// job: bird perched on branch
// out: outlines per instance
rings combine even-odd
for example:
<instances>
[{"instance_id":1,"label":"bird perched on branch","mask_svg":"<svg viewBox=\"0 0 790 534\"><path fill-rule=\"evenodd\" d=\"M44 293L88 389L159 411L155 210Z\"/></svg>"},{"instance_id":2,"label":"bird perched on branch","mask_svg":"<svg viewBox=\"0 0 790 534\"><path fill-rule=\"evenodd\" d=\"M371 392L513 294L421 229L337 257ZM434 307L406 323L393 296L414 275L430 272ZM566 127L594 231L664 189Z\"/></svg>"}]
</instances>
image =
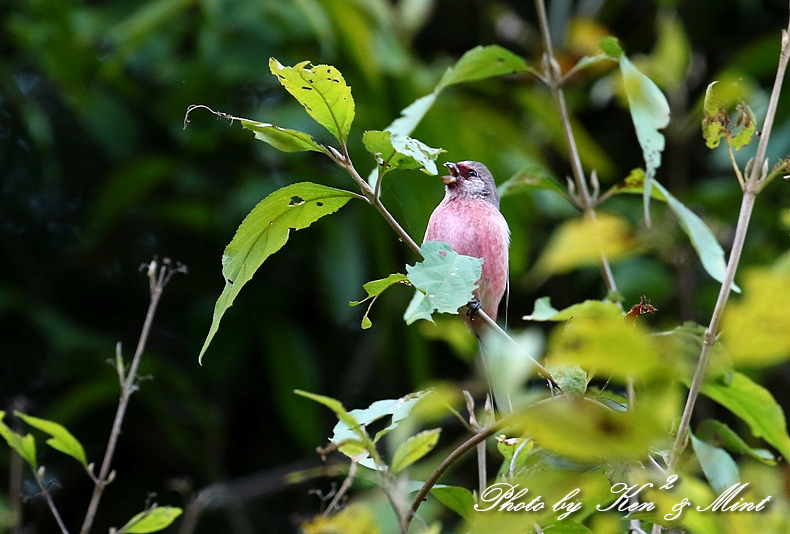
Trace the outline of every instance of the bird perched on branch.
<instances>
[{"instance_id":1,"label":"bird perched on branch","mask_svg":"<svg viewBox=\"0 0 790 534\"><path fill-rule=\"evenodd\" d=\"M483 259L482 271L477 288L473 294L477 303L461 308L459 312L475 334L480 337L485 329L482 319L474 313L474 304L478 304L487 315L496 320L499 304L508 285L508 251L510 239L509 227L499 210L499 197L494 180L489 170L482 163L471 161L445 164L450 174L442 177L445 187L445 196L430 217L423 241L447 242L455 253Z\"/></svg>"}]
</instances>

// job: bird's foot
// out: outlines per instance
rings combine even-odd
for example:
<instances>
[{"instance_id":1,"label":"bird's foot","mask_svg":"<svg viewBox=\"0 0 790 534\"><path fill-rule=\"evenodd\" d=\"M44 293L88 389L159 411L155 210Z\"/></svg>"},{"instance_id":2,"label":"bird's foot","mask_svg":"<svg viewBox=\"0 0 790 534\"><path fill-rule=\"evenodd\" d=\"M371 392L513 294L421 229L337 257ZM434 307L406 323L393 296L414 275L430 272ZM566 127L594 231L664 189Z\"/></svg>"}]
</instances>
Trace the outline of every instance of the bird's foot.
<instances>
[{"instance_id":1,"label":"bird's foot","mask_svg":"<svg viewBox=\"0 0 790 534\"><path fill-rule=\"evenodd\" d=\"M481 308L481 302L476 298L472 298L467 305L467 310L466 315L470 317L476 316Z\"/></svg>"}]
</instances>

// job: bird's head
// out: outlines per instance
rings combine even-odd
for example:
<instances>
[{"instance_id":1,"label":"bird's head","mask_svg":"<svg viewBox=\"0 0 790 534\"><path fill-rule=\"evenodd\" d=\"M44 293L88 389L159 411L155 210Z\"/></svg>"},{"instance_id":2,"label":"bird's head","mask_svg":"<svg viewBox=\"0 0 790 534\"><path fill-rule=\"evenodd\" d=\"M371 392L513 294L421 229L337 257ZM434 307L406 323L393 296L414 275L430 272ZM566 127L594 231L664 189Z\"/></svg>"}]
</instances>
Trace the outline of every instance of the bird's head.
<instances>
[{"instance_id":1,"label":"bird's head","mask_svg":"<svg viewBox=\"0 0 790 534\"><path fill-rule=\"evenodd\" d=\"M495 182L489 170L482 163L471 161L465 161L456 163L444 163L450 174L441 178L446 186L447 195L451 197L474 198L486 201L497 207L499 206L499 198Z\"/></svg>"}]
</instances>

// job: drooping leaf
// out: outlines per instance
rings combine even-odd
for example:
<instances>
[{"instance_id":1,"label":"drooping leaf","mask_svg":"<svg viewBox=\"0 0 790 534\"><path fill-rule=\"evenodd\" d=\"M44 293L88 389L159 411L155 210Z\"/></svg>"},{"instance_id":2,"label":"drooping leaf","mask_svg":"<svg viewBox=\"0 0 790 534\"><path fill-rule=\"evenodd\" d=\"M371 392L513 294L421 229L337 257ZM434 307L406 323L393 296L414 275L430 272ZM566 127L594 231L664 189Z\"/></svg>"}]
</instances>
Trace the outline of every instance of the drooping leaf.
<instances>
[{"instance_id":1,"label":"drooping leaf","mask_svg":"<svg viewBox=\"0 0 790 534\"><path fill-rule=\"evenodd\" d=\"M0 410L0 434L11 448L25 460L34 472L38 469L36 458L36 450L34 437L29 433L23 436L10 429L2 420L5 416L5 412Z\"/></svg>"},{"instance_id":2,"label":"drooping leaf","mask_svg":"<svg viewBox=\"0 0 790 534\"><path fill-rule=\"evenodd\" d=\"M476 81L491 77L527 71L527 66L524 59L497 45L477 46L468 51L457 61L455 65L447 70L437 86L437 90L441 90L453 84Z\"/></svg>"},{"instance_id":3,"label":"drooping leaf","mask_svg":"<svg viewBox=\"0 0 790 534\"><path fill-rule=\"evenodd\" d=\"M610 262L624 257L635 249L636 244L629 230L627 222L622 218L604 213L598 213L595 220L587 218L567 220L553 234L534 267L535 274L540 277L567 272L577 267L597 265L601 263L601 255L606 256Z\"/></svg>"},{"instance_id":4,"label":"drooping leaf","mask_svg":"<svg viewBox=\"0 0 790 534\"><path fill-rule=\"evenodd\" d=\"M363 317L361 327L364 329L370 328L372 324L368 316L373 304L380 294L393 285L400 283L406 283L407 279L406 275L399 273L394 273L385 278L368 282L363 285L363 289L367 292L367 297L360 301L350 301L349 306L356 306L370 299L370 303Z\"/></svg>"},{"instance_id":5,"label":"drooping leaf","mask_svg":"<svg viewBox=\"0 0 790 534\"><path fill-rule=\"evenodd\" d=\"M438 441L441 430L441 428L430 429L423 431L409 438L404 442L400 444L394 453L390 468L392 473L396 474L417 461L430 452L435 446Z\"/></svg>"},{"instance_id":6,"label":"drooping leaf","mask_svg":"<svg viewBox=\"0 0 790 534\"><path fill-rule=\"evenodd\" d=\"M650 226L649 204L652 184L655 174L661 163L661 155L665 147L665 137L659 130L665 128L669 122L669 105L664 95L655 83L634 67L624 53L620 57L620 66L630 111L646 166L643 198L646 224Z\"/></svg>"},{"instance_id":7,"label":"drooping leaf","mask_svg":"<svg viewBox=\"0 0 790 534\"><path fill-rule=\"evenodd\" d=\"M732 453L745 454L751 457L769 465L776 465L776 459L772 453L766 449L751 447L733 430L723 422L712 419L707 419L701 423L697 428L696 434L698 438L710 442L716 441Z\"/></svg>"},{"instance_id":8,"label":"drooping leaf","mask_svg":"<svg viewBox=\"0 0 790 534\"><path fill-rule=\"evenodd\" d=\"M356 197L354 193L308 182L304 182L287 186L272 193L259 203L244 219L222 257L222 273L225 280L225 286L215 305L211 327L200 353L200 362L218 328L225 311L230 307L243 286L249 281L263 262L287 242L291 230L299 230L307 227L320 218L338 210L351 198Z\"/></svg>"},{"instance_id":9,"label":"drooping leaf","mask_svg":"<svg viewBox=\"0 0 790 534\"><path fill-rule=\"evenodd\" d=\"M724 257L724 251L709 228L705 224L702 219L673 196L656 180L653 185L666 199L669 206L678 218L680 226L688 236L700 259L704 268L710 276L721 283L724 279L726 264ZM740 289L733 281L732 288L736 293L740 293Z\"/></svg>"},{"instance_id":10,"label":"drooping leaf","mask_svg":"<svg viewBox=\"0 0 790 534\"><path fill-rule=\"evenodd\" d=\"M753 381L744 374L734 371L727 380L721 379L707 380L702 384L701 392L726 408L746 422L755 437L762 438L778 450L786 460L790 457L790 437L787 432L787 424L783 410L768 390Z\"/></svg>"},{"instance_id":11,"label":"drooping leaf","mask_svg":"<svg viewBox=\"0 0 790 534\"><path fill-rule=\"evenodd\" d=\"M57 450L74 458L87 468L86 454L83 447L79 441L64 427L58 423L51 421L31 416L15 411L14 414L24 420L27 424L45 432L52 437L46 441L48 445Z\"/></svg>"},{"instance_id":12,"label":"drooping leaf","mask_svg":"<svg viewBox=\"0 0 790 534\"><path fill-rule=\"evenodd\" d=\"M439 485L435 485L430 492L437 500L464 518L469 518L473 512L474 498L471 492L466 488L455 486Z\"/></svg>"},{"instance_id":13,"label":"drooping leaf","mask_svg":"<svg viewBox=\"0 0 790 534\"><path fill-rule=\"evenodd\" d=\"M715 148L723 137L730 147L738 150L750 143L756 132L756 120L750 107L744 102L745 89L740 82L728 83L721 83L714 81L707 86L703 106L702 132L708 148Z\"/></svg>"},{"instance_id":14,"label":"drooping leaf","mask_svg":"<svg viewBox=\"0 0 790 534\"><path fill-rule=\"evenodd\" d=\"M322 145L318 143L308 134L299 131L283 128L270 124L261 122L257 122L246 119L240 119L240 122L243 127L254 132L256 139L263 141L281 151L286 152L315 151L329 155L328 150Z\"/></svg>"},{"instance_id":15,"label":"drooping leaf","mask_svg":"<svg viewBox=\"0 0 790 534\"><path fill-rule=\"evenodd\" d=\"M419 248L424 260L412 266L407 264L408 279L417 290L404 315L404 319L408 325L419 319L431 320L431 316L434 312L445 313L454 313L462 306L466 305L471 298L482 270L482 259L456 254L446 243L428 241Z\"/></svg>"},{"instance_id":16,"label":"drooping leaf","mask_svg":"<svg viewBox=\"0 0 790 534\"><path fill-rule=\"evenodd\" d=\"M736 365L751 366L763 366L777 364L790 358L790 317L787 313L785 304L790 298L790 273L774 270L754 268L744 273L744 294L742 299L730 303L725 310L722 322L722 335L731 358Z\"/></svg>"},{"instance_id":17,"label":"drooping leaf","mask_svg":"<svg viewBox=\"0 0 790 534\"><path fill-rule=\"evenodd\" d=\"M168 506L163 507L157 506L157 507L137 514L124 525L119 531L131 534L143 534L161 531L171 525L174 520L182 514L182 509Z\"/></svg>"},{"instance_id":18,"label":"drooping leaf","mask_svg":"<svg viewBox=\"0 0 790 534\"><path fill-rule=\"evenodd\" d=\"M706 477L715 491L721 493L731 486L740 482L737 464L725 450L708 444L696 437L691 432L690 436L693 449L703 471Z\"/></svg>"},{"instance_id":19,"label":"drooping leaf","mask_svg":"<svg viewBox=\"0 0 790 534\"><path fill-rule=\"evenodd\" d=\"M275 58L270 58L269 65L271 71L285 88L291 94L303 105L310 116L329 131L335 138L344 144L355 115L355 107L350 87L346 85L345 81L341 73L334 67L327 65L311 65L308 60L291 67L282 66Z\"/></svg>"},{"instance_id":20,"label":"drooping leaf","mask_svg":"<svg viewBox=\"0 0 790 534\"><path fill-rule=\"evenodd\" d=\"M386 131L369 130L363 134L363 142L366 148L376 159L382 169L382 174L395 169L422 169L427 173L435 176L438 172L435 161L443 150L430 147L415 139Z\"/></svg>"}]
</instances>

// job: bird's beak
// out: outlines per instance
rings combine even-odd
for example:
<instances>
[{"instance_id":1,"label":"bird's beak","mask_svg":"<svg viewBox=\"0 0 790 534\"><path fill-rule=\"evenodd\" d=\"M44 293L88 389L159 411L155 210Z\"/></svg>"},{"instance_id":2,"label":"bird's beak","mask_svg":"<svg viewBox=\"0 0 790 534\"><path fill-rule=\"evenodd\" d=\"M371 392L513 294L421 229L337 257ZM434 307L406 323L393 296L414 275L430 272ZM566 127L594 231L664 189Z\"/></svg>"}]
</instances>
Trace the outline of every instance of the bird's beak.
<instances>
[{"instance_id":1,"label":"bird's beak","mask_svg":"<svg viewBox=\"0 0 790 534\"><path fill-rule=\"evenodd\" d=\"M447 185L452 184L456 182L459 174L458 166L455 163L447 162L442 164L447 168L451 175L441 177L442 181Z\"/></svg>"}]
</instances>

